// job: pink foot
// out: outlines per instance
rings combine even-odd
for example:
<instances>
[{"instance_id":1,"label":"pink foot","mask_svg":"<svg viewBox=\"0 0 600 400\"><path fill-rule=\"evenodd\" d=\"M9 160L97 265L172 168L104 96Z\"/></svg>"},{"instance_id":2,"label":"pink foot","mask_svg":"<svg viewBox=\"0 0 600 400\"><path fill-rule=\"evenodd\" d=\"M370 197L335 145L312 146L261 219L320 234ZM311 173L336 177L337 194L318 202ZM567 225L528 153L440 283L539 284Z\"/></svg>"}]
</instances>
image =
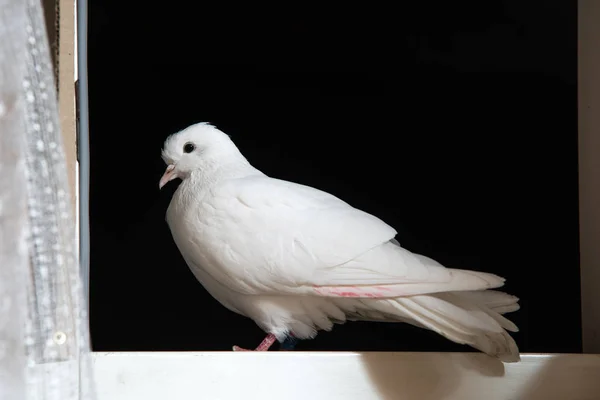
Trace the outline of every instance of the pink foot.
<instances>
[{"instance_id":1,"label":"pink foot","mask_svg":"<svg viewBox=\"0 0 600 400\"><path fill-rule=\"evenodd\" d=\"M252 350L244 349L238 346L233 346L233 351L268 351L269 349L273 344L276 340L275 336L271 334L268 334L265 338L258 346L255 350Z\"/></svg>"}]
</instances>

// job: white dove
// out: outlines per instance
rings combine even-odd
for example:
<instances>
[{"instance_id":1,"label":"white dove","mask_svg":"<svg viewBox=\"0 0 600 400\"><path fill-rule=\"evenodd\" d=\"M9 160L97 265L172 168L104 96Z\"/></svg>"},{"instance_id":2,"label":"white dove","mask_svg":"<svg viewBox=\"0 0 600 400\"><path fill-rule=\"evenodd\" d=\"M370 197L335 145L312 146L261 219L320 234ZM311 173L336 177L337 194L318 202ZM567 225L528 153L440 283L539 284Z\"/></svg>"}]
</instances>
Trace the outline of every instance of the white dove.
<instances>
[{"instance_id":1,"label":"white dove","mask_svg":"<svg viewBox=\"0 0 600 400\"><path fill-rule=\"evenodd\" d=\"M166 219L177 247L193 273L209 293L228 309L251 319L268 334L256 351L266 351L276 341L286 344L298 339L314 338L319 330L331 331L333 324L349 320L403 322L434 331L455 342L469 345L505 362L519 362L519 349L507 331L518 331L517 326L500 314L518 310L518 297L487 289L501 287L505 279L488 273L446 268L432 259L407 251L395 240L396 230L374 216L353 207L333 195L311 187L269 177L251 165L227 135L209 123L198 123L168 137L162 152L163 159L168 166L159 183L160 188L175 177L182 180L168 207Z\"/></svg>"}]
</instances>

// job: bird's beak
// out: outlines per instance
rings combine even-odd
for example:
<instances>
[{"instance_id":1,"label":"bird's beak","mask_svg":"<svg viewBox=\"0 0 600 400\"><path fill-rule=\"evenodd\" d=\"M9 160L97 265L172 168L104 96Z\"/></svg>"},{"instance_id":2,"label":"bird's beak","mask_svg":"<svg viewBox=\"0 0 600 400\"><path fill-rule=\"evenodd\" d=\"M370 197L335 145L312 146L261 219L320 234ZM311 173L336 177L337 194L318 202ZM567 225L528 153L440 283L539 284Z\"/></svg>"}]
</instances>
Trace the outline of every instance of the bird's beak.
<instances>
[{"instance_id":1,"label":"bird's beak","mask_svg":"<svg viewBox=\"0 0 600 400\"><path fill-rule=\"evenodd\" d=\"M163 175L160 180L159 185L159 190L167 183L172 180L178 178L178 176L177 172L175 168L175 164L170 164L166 169Z\"/></svg>"}]
</instances>

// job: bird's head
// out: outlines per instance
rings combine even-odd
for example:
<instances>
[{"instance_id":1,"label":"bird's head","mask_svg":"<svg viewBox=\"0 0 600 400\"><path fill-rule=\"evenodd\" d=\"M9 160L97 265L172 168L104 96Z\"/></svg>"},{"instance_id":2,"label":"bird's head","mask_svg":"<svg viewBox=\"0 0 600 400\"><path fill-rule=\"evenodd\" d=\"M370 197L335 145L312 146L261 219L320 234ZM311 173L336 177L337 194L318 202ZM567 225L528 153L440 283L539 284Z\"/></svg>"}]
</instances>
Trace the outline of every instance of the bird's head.
<instances>
[{"instance_id":1,"label":"bird's head","mask_svg":"<svg viewBox=\"0 0 600 400\"><path fill-rule=\"evenodd\" d=\"M160 180L158 188L162 188L165 184L174 179L179 178L183 180L196 170L209 170L214 168L216 164L222 163L226 158L239 153L236 147L227 135L212 125L205 123L197 123L168 137L165 141L162 152L162 157L167 166L166 170Z\"/></svg>"}]
</instances>

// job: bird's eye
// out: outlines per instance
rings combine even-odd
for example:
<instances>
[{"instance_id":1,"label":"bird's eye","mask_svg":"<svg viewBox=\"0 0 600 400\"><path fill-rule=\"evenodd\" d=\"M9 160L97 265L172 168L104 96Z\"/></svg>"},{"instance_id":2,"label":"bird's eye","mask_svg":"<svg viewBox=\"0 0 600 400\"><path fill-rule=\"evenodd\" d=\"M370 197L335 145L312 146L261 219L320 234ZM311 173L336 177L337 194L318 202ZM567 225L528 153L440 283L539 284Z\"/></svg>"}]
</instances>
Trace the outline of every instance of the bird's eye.
<instances>
[{"instance_id":1,"label":"bird's eye","mask_svg":"<svg viewBox=\"0 0 600 400\"><path fill-rule=\"evenodd\" d=\"M184 153L190 153L194 151L196 147L195 146L193 143L189 142L185 144L183 148Z\"/></svg>"}]
</instances>

